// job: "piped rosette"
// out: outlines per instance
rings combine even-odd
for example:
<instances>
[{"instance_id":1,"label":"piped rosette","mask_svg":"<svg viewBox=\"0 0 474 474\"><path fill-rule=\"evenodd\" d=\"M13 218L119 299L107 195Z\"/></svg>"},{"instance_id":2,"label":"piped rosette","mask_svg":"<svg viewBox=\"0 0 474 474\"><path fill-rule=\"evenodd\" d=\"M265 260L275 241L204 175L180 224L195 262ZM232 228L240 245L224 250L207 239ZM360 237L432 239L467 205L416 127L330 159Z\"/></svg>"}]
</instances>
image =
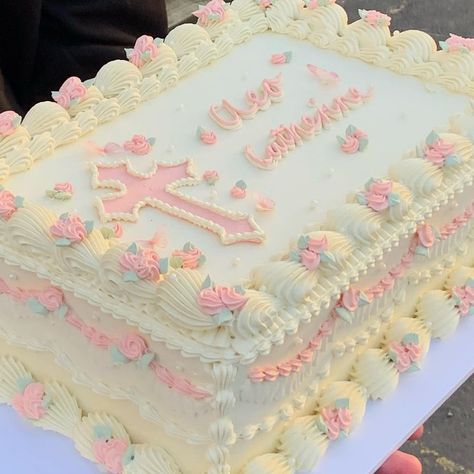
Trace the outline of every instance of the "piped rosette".
<instances>
[{"instance_id":1,"label":"piped rosette","mask_svg":"<svg viewBox=\"0 0 474 474\"><path fill-rule=\"evenodd\" d=\"M8 190L0 186L0 236L4 233L8 222L17 211L24 206L24 198L20 196L17 196Z\"/></svg>"},{"instance_id":2,"label":"piped rosette","mask_svg":"<svg viewBox=\"0 0 474 474\"><path fill-rule=\"evenodd\" d=\"M353 154L364 151L368 145L368 137L367 133L359 129L352 125L349 125L346 130L345 137L337 136L337 140L340 146L341 151L347 154Z\"/></svg>"}]
</instances>

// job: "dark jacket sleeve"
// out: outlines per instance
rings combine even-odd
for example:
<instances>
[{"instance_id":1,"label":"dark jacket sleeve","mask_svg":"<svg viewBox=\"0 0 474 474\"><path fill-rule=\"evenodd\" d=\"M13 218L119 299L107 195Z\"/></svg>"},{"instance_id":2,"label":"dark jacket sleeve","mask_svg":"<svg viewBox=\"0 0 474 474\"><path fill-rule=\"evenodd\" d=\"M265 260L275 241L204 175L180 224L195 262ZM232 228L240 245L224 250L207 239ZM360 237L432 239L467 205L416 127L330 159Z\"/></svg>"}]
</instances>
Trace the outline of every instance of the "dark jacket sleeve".
<instances>
[{"instance_id":1,"label":"dark jacket sleeve","mask_svg":"<svg viewBox=\"0 0 474 474\"><path fill-rule=\"evenodd\" d=\"M124 47L131 47L138 36L148 34L154 37L164 37L167 33L167 22L165 0L95 0L91 1L75 0L2 0L10 5L11 10L16 10L16 15L12 15L13 21L22 23L22 30L26 29L25 23L29 22L30 26L24 34L13 33L14 25L10 23L10 32L15 38L13 44L21 44L24 51L23 57L19 58L12 52L0 58L0 67L16 98L21 107L26 110L38 101L51 99L51 90L57 90L66 78L74 75L84 80L94 77L102 65L114 59L125 58ZM17 11L22 10L27 21ZM7 21L4 17L0 22L0 26ZM17 5L25 3L25 9Z\"/></svg>"}]
</instances>

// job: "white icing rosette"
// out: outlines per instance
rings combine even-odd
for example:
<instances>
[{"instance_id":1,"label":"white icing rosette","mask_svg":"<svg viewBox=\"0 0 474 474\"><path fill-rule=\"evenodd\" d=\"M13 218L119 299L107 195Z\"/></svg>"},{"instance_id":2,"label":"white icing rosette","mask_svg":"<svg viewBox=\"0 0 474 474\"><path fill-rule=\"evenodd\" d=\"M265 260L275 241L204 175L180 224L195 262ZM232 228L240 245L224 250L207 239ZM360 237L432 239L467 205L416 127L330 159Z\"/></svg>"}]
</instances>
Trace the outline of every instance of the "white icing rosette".
<instances>
[{"instance_id":1,"label":"white icing rosette","mask_svg":"<svg viewBox=\"0 0 474 474\"><path fill-rule=\"evenodd\" d=\"M285 429L280 438L280 444L279 449L287 458L294 459L294 469L308 470L313 468L325 453L329 444L329 439L321 430L319 425L317 416L304 416L297 419L291 423L289 427Z\"/></svg>"},{"instance_id":2,"label":"white icing rosette","mask_svg":"<svg viewBox=\"0 0 474 474\"><path fill-rule=\"evenodd\" d=\"M352 369L351 379L366 388L369 395L372 399L385 398L394 391L398 383L399 378L399 374L393 363L389 358L386 352L381 349L368 349L358 356L358 358Z\"/></svg>"},{"instance_id":3,"label":"white icing rosette","mask_svg":"<svg viewBox=\"0 0 474 474\"><path fill-rule=\"evenodd\" d=\"M294 469L293 465L283 454L275 453L268 453L255 458L246 465L242 470L242 474L294 474Z\"/></svg>"},{"instance_id":4,"label":"white icing rosette","mask_svg":"<svg viewBox=\"0 0 474 474\"><path fill-rule=\"evenodd\" d=\"M454 333L459 323L460 315L455 305L454 301L447 292L440 290L435 290L425 293L421 298L416 309L416 317L422 320L428 327L433 337L442 339L447 337Z\"/></svg>"}]
</instances>

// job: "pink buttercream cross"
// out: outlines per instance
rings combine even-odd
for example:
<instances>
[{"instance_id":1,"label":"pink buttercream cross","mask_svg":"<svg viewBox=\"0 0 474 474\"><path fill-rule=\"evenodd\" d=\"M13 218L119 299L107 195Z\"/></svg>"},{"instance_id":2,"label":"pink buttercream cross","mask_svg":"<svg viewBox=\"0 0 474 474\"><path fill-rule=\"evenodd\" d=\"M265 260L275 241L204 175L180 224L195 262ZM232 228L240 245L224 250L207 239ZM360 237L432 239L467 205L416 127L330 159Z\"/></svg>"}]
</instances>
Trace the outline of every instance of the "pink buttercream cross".
<instances>
[{"instance_id":1,"label":"pink buttercream cross","mask_svg":"<svg viewBox=\"0 0 474 474\"><path fill-rule=\"evenodd\" d=\"M97 203L102 219L107 222L115 220L132 221L138 220L138 212L142 207L151 206L173 216L183 219L217 234L225 245L240 242L247 242L260 243L264 240L264 233L249 215L230 211L216 205L188 197L180 192L179 188L186 186L195 185L198 181L190 170L190 161L171 164L156 164L153 172L146 174L141 174L132 170L127 160L110 164L93 164L93 188L110 188L117 191L97 199Z\"/></svg>"}]
</instances>

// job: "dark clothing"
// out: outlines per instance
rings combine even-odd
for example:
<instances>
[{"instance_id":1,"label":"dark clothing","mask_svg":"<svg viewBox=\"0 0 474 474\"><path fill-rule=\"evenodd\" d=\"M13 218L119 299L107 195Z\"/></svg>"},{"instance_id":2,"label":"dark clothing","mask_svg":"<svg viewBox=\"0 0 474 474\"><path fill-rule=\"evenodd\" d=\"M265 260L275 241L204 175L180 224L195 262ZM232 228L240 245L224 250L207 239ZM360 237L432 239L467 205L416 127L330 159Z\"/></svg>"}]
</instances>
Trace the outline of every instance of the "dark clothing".
<instances>
[{"instance_id":1,"label":"dark clothing","mask_svg":"<svg viewBox=\"0 0 474 474\"><path fill-rule=\"evenodd\" d=\"M124 47L132 47L137 37L143 34L163 38L167 33L167 21L165 0L0 0L0 111L12 109L23 115L34 103L43 100L51 100L51 91L57 90L68 76L77 76L84 80L94 77L102 65L109 61L119 58L125 59Z\"/></svg>"}]
</instances>

